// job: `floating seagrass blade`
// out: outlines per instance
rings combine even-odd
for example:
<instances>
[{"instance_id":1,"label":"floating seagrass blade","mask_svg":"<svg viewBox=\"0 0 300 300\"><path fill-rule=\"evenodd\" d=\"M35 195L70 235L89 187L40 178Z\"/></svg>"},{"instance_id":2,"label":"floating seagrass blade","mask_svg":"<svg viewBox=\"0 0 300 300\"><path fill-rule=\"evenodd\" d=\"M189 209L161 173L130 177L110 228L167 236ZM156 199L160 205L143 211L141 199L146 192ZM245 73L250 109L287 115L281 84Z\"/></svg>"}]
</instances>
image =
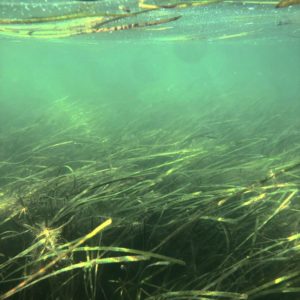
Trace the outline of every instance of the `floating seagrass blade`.
<instances>
[{"instance_id":1,"label":"floating seagrass blade","mask_svg":"<svg viewBox=\"0 0 300 300\"><path fill-rule=\"evenodd\" d=\"M276 8L281 8L290 6L298 4L300 4L300 0L281 0L276 6Z\"/></svg>"}]
</instances>

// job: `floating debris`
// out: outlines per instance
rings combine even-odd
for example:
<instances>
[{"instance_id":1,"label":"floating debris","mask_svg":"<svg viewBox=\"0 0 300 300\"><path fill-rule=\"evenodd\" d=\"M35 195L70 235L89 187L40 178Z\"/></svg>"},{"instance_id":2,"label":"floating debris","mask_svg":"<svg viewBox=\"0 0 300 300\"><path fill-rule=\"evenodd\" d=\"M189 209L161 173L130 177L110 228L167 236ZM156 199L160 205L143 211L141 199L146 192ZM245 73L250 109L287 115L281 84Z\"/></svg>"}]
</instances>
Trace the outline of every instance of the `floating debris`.
<instances>
[{"instance_id":1,"label":"floating debris","mask_svg":"<svg viewBox=\"0 0 300 300\"><path fill-rule=\"evenodd\" d=\"M298 4L300 4L300 0L281 0L276 6L276 8L282 8Z\"/></svg>"}]
</instances>

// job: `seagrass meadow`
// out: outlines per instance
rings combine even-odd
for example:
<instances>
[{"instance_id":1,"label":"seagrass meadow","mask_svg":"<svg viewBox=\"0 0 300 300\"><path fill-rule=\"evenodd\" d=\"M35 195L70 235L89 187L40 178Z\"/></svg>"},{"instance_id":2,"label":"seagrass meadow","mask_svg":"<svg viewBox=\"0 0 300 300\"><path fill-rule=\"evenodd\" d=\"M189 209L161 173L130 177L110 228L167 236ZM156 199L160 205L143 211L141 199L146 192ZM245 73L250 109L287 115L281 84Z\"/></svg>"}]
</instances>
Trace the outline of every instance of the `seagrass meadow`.
<instances>
[{"instance_id":1,"label":"seagrass meadow","mask_svg":"<svg viewBox=\"0 0 300 300\"><path fill-rule=\"evenodd\" d=\"M298 0L268 1L92 1L24 2L0 0L0 299L35 300L300 300L300 8Z\"/></svg>"}]
</instances>

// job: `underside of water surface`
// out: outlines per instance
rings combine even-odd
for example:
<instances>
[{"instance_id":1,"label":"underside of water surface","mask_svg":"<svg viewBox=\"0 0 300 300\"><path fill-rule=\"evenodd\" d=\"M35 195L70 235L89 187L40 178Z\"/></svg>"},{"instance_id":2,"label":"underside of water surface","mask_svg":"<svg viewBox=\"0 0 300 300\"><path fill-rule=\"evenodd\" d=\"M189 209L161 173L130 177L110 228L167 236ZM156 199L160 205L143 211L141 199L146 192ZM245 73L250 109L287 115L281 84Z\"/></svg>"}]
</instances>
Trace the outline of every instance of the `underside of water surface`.
<instances>
[{"instance_id":1,"label":"underside of water surface","mask_svg":"<svg viewBox=\"0 0 300 300\"><path fill-rule=\"evenodd\" d=\"M299 37L300 10L298 7L276 8L277 2L267 1L222 1L218 0L198 1L154 1L150 2L129 0L125 1L85 1L53 2L5 2L0 1L0 34L19 37L54 38L100 33L110 33L114 31L127 30L134 28L145 28L138 33L134 32L135 37L140 36L154 40L225 39L247 37L261 37L278 38L278 32L283 36L287 34Z\"/></svg>"}]
</instances>

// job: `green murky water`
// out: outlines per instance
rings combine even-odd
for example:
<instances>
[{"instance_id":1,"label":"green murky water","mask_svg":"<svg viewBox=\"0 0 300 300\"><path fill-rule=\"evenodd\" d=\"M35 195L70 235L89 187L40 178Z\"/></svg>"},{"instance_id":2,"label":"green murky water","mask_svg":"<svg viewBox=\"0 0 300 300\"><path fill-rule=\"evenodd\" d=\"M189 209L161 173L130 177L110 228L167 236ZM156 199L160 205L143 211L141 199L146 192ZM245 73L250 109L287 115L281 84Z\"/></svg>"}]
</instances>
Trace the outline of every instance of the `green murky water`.
<instances>
[{"instance_id":1,"label":"green murky water","mask_svg":"<svg viewBox=\"0 0 300 300\"><path fill-rule=\"evenodd\" d=\"M99 26L109 31L59 38L36 38L36 33L44 32L40 24L0 24L0 266L2 299L205 299L298 299L300 290L299 274L300 100L300 12L298 5L278 10L271 4L227 2L188 8L157 8L148 14L134 15ZM71 14L83 12L93 18L104 7L112 13L139 11L132 0L118 3L96 2L44 3L40 4L0 2L2 20L14 20ZM177 21L155 25L148 22L181 15ZM50 22L52 37L67 21ZM113 30L117 25L139 24L140 28ZM98 226L111 218L113 222L103 231Z\"/></svg>"}]
</instances>

